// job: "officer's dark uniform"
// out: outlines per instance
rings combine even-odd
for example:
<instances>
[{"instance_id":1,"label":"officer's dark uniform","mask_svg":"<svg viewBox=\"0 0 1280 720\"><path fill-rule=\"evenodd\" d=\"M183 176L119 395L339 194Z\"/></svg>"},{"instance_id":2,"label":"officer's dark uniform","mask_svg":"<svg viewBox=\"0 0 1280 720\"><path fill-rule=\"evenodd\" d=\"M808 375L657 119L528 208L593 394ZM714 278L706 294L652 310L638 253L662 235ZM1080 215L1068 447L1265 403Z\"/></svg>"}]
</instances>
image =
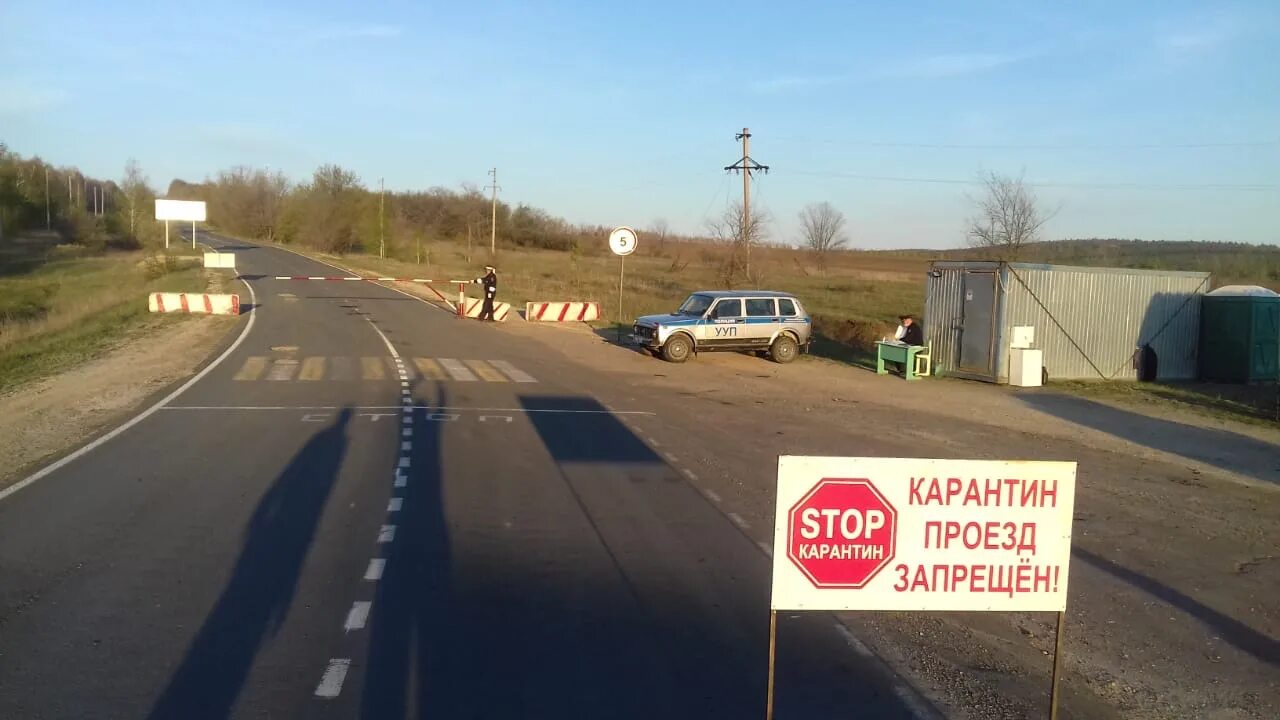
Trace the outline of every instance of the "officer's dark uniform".
<instances>
[{"instance_id":1,"label":"officer's dark uniform","mask_svg":"<svg viewBox=\"0 0 1280 720\"><path fill-rule=\"evenodd\" d=\"M911 346L920 346L924 345L924 341L922 329L919 323L913 322L911 325L906 327L904 336L902 342Z\"/></svg>"},{"instance_id":2,"label":"officer's dark uniform","mask_svg":"<svg viewBox=\"0 0 1280 720\"><path fill-rule=\"evenodd\" d=\"M481 312L477 318L482 321L494 321L494 305L498 284L496 273L496 269L492 267L486 267L487 274L480 278L475 279L472 283L484 285L484 297Z\"/></svg>"}]
</instances>

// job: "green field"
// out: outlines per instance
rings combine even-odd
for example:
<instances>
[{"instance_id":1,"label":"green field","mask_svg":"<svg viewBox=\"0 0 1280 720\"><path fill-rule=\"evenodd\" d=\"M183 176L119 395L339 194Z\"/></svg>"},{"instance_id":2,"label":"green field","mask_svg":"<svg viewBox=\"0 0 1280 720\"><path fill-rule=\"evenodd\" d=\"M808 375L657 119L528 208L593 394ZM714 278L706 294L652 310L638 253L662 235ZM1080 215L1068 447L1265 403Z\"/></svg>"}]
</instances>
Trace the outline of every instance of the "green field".
<instances>
[{"instance_id":1,"label":"green field","mask_svg":"<svg viewBox=\"0 0 1280 720\"><path fill-rule=\"evenodd\" d=\"M79 246L59 244L49 237L10 239L0 246L0 393L21 384L71 368L137 336L148 329L183 320L177 317L152 316L147 310L146 294L157 291L204 292L208 285L207 276L191 255L150 255L139 251L89 253Z\"/></svg>"}]
</instances>

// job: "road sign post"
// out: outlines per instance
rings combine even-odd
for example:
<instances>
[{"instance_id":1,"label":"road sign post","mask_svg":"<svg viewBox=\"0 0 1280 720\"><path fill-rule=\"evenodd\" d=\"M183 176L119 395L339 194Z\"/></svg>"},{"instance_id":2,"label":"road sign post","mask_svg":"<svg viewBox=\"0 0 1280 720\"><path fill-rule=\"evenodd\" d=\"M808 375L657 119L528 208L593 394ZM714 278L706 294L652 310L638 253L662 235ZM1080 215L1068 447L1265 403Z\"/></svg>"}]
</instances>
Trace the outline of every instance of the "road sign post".
<instances>
[{"instance_id":1,"label":"road sign post","mask_svg":"<svg viewBox=\"0 0 1280 720\"><path fill-rule=\"evenodd\" d=\"M196 249L197 239L196 223L206 221L207 217L206 203L202 201L186 201L157 198L155 202L155 219L165 221L166 233L166 250L169 246L169 220L190 221L192 225L192 248Z\"/></svg>"},{"instance_id":2,"label":"road sign post","mask_svg":"<svg viewBox=\"0 0 1280 720\"><path fill-rule=\"evenodd\" d=\"M609 235L609 245L612 252L620 257L619 304L617 341L621 344L622 334L622 329L625 325L623 313L623 294L625 275L625 257L635 251L638 243L638 238L634 230L626 226L621 226L614 229Z\"/></svg>"},{"instance_id":3,"label":"road sign post","mask_svg":"<svg viewBox=\"0 0 1280 720\"><path fill-rule=\"evenodd\" d=\"M1056 719L1070 554L1076 463L909 459L806 457L779 457L775 523L766 718L773 718L777 610L966 611L1052 611L1058 615L1049 716Z\"/></svg>"}]
</instances>

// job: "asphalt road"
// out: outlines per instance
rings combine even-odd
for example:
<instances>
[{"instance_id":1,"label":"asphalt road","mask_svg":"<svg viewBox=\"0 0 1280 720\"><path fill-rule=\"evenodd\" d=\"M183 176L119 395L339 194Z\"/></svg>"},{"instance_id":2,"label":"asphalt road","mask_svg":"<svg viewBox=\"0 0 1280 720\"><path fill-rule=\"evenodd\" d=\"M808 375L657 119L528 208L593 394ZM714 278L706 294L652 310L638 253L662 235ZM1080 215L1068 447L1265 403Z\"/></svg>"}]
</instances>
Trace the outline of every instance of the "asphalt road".
<instances>
[{"instance_id":1,"label":"asphalt road","mask_svg":"<svg viewBox=\"0 0 1280 720\"><path fill-rule=\"evenodd\" d=\"M210 243L236 253L239 270L254 289L253 325L243 342L194 386L130 429L0 503L0 718L743 718L764 716L770 563L756 543L631 429L631 421L662 422L654 408L610 390L608 379L512 342L510 336L369 282L275 281L275 275L333 275L333 269L286 252L215 238ZM833 628L830 616L786 617L786 642L779 645L778 718L913 718L895 681Z\"/></svg>"}]
</instances>

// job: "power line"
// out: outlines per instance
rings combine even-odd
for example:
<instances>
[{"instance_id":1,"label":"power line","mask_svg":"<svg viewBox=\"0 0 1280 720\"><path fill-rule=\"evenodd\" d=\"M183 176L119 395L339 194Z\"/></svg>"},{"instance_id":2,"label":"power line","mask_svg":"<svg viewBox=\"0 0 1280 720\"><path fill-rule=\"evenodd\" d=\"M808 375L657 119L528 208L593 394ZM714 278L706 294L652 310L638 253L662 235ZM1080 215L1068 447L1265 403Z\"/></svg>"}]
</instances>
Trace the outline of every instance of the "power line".
<instances>
[{"instance_id":1,"label":"power line","mask_svg":"<svg viewBox=\"0 0 1280 720\"><path fill-rule=\"evenodd\" d=\"M722 181L704 209L702 216L705 220L711 208L715 203L721 193L726 193L726 197L729 178L727 174L722 176Z\"/></svg>"},{"instance_id":2,"label":"power line","mask_svg":"<svg viewBox=\"0 0 1280 720\"><path fill-rule=\"evenodd\" d=\"M783 140L855 147L978 150L1113 150L1136 149L1209 149L1252 148L1280 146L1280 139L1221 142L1155 143L1053 143L1005 144L924 143L898 142L854 141L837 139L788 137L784 135Z\"/></svg>"},{"instance_id":3,"label":"power line","mask_svg":"<svg viewBox=\"0 0 1280 720\"><path fill-rule=\"evenodd\" d=\"M1199 184L1116 182L1070 182L1048 181L1029 181L1025 184L1035 187L1091 189L1127 189L1205 190L1210 189L1255 192L1270 192L1280 190L1280 186L1271 184L1208 183ZM976 179L972 180L947 178L889 176L833 172L793 171L792 174L806 176L882 182L892 182L961 185L982 185L984 181Z\"/></svg>"}]
</instances>

